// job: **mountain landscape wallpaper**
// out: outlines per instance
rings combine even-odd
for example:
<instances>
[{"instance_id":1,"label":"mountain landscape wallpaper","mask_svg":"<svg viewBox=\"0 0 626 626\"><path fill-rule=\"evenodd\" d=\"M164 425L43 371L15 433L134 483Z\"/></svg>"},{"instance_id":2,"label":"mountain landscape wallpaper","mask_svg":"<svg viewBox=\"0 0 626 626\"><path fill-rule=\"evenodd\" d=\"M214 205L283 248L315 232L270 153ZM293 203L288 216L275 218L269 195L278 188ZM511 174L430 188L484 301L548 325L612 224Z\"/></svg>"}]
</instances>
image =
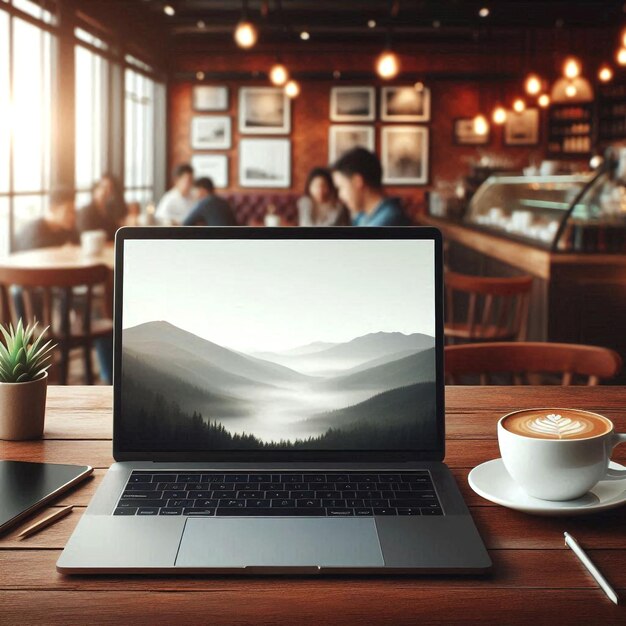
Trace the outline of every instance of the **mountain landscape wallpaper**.
<instances>
[{"instance_id":1,"label":"mountain landscape wallpaper","mask_svg":"<svg viewBox=\"0 0 626 626\"><path fill-rule=\"evenodd\" d=\"M434 304L431 250L421 255L421 290L412 295L402 272L397 281L383 278L384 271L372 271L373 290L366 288L367 295L352 288L337 297L343 287L351 283L363 262L363 246L371 256L378 244L393 245L411 243L414 249L393 251L380 247L382 264L403 252L419 257L421 241L313 242L330 245L344 260L334 259L335 284L314 290L321 299L313 316L306 286L295 283L324 264L316 254L296 264L270 263L272 254L284 262L280 244L295 244L291 241L275 241L263 247L263 259L270 265L260 272L267 281L268 270L281 268L274 289L254 290L262 276L232 268L234 247L256 242L224 241L189 241L184 244L203 244L196 252L196 278L206 282L206 295L190 289L188 281L173 281L164 288L164 276L154 269L168 253L145 249L145 243L167 247L168 241L132 241L125 244L144 247L141 251L126 250L122 345L122 437L137 450L268 449L296 449L357 450L429 448L436 441ZM162 290L149 307L135 308L134 280L143 289L148 282L158 280ZM346 256L345 244L362 244ZM219 264L229 252L229 266ZM215 281L205 280L213 271Z\"/></svg>"}]
</instances>

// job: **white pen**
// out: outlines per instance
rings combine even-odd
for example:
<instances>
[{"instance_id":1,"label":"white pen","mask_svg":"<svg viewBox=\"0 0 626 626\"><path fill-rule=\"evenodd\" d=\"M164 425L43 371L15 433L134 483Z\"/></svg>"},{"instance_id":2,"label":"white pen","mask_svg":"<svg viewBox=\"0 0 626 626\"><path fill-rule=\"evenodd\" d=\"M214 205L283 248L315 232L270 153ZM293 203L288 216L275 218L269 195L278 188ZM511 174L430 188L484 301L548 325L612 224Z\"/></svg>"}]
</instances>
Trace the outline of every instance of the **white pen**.
<instances>
[{"instance_id":1,"label":"white pen","mask_svg":"<svg viewBox=\"0 0 626 626\"><path fill-rule=\"evenodd\" d=\"M611 586L593 563L585 552L580 546L573 536L564 531L565 543L575 554L612 602L619 605L619 598L616 592Z\"/></svg>"}]
</instances>

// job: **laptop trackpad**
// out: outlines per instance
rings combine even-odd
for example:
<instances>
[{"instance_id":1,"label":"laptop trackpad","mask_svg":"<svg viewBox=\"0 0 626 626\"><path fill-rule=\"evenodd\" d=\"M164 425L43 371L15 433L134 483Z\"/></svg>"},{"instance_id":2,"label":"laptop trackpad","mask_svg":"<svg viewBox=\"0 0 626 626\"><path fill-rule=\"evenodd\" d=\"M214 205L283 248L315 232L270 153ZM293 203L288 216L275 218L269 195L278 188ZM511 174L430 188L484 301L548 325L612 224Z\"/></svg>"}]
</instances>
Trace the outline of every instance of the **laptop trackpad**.
<instances>
[{"instance_id":1,"label":"laptop trackpad","mask_svg":"<svg viewBox=\"0 0 626 626\"><path fill-rule=\"evenodd\" d=\"M175 564L178 567L236 568L251 567L374 567L384 564L375 524L373 518L232 518L188 518Z\"/></svg>"}]
</instances>

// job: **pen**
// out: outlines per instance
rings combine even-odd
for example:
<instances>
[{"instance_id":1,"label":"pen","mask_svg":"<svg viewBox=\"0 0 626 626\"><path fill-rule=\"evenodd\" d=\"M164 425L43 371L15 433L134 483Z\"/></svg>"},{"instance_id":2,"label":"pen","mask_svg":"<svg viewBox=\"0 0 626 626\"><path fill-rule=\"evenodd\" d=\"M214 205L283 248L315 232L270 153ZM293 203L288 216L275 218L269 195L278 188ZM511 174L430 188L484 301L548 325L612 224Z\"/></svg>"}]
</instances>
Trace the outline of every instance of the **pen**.
<instances>
[{"instance_id":1,"label":"pen","mask_svg":"<svg viewBox=\"0 0 626 626\"><path fill-rule=\"evenodd\" d=\"M564 532L565 543L575 554L602 589L612 602L619 605L619 599L615 591L593 563L585 552L580 546L573 536L566 532Z\"/></svg>"},{"instance_id":2,"label":"pen","mask_svg":"<svg viewBox=\"0 0 626 626\"><path fill-rule=\"evenodd\" d=\"M69 505L55 512L32 525L27 528L18 535L19 538L23 539L39 531L71 513L73 506Z\"/></svg>"}]
</instances>

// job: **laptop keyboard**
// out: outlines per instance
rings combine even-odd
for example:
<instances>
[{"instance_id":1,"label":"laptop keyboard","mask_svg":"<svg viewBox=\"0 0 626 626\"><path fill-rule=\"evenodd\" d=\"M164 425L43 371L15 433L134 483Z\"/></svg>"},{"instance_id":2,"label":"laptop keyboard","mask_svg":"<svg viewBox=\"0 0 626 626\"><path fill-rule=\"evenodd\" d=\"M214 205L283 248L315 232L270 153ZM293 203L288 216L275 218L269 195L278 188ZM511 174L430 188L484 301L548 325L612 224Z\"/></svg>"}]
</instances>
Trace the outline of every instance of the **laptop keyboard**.
<instances>
[{"instance_id":1,"label":"laptop keyboard","mask_svg":"<svg viewBox=\"0 0 626 626\"><path fill-rule=\"evenodd\" d=\"M442 515L443 512L428 471L398 472L302 473L261 473L247 474L232 472L221 473L200 471L192 473L133 471L113 515L256 516L322 516L337 517L391 515Z\"/></svg>"}]
</instances>

